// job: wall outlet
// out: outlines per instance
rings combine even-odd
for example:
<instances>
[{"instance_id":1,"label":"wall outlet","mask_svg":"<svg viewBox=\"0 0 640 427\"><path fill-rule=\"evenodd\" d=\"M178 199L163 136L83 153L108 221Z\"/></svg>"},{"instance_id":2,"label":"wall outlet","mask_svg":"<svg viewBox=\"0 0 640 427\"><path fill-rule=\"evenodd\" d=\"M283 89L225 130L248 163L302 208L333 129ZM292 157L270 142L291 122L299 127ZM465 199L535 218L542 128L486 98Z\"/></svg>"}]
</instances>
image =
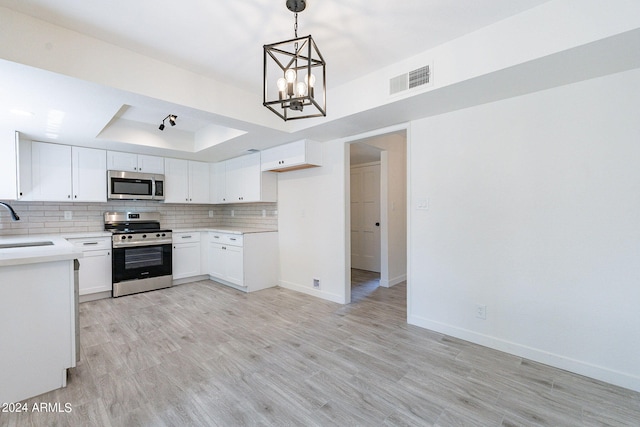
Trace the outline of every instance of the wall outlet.
<instances>
[{"instance_id":1,"label":"wall outlet","mask_svg":"<svg viewBox=\"0 0 640 427\"><path fill-rule=\"evenodd\" d=\"M231 217L234 217L235 215L235 210L232 209L231 212Z\"/></svg>"},{"instance_id":2,"label":"wall outlet","mask_svg":"<svg viewBox=\"0 0 640 427\"><path fill-rule=\"evenodd\" d=\"M213 210L209 210L208 213L209 218L212 218L213 216Z\"/></svg>"},{"instance_id":3,"label":"wall outlet","mask_svg":"<svg viewBox=\"0 0 640 427\"><path fill-rule=\"evenodd\" d=\"M64 219L67 220L71 220L72 218L72 211L64 211Z\"/></svg>"},{"instance_id":4,"label":"wall outlet","mask_svg":"<svg viewBox=\"0 0 640 427\"><path fill-rule=\"evenodd\" d=\"M319 289L320 287L320 279L316 278L313 278L313 288L315 289Z\"/></svg>"},{"instance_id":5,"label":"wall outlet","mask_svg":"<svg viewBox=\"0 0 640 427\"><path fill-rule=\"evenodd\" d=\"M262 217L266 217L266 211L264 208L262 211Z\"/></svg>"},{"instance_id":6,"label":"wall outlet","mask_svg":"<svg viewBox=\"0 0 640 427\"><path fill-rule=\"evenodd\" d=\"M486 320L487 312L486 314L486 309L487 309L486 305L476 305L476 318Z\"/></svg>"}]
</instances>

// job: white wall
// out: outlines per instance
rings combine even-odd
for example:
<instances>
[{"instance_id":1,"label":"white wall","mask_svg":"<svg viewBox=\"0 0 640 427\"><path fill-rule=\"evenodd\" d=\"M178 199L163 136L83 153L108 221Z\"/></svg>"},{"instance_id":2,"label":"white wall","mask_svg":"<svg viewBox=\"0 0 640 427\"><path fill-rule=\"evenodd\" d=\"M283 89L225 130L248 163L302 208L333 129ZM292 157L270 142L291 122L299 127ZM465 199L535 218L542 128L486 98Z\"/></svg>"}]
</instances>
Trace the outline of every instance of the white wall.
<instances>
[{"instance_id":1,"label":"white wall","mask_svg":"<svg viewBox=\"0 0 640 427\"><path fill-rule=\"evenodd\" d=\"M408 155L410 164L409 275L408 322L640 391L640 117L640 69L621 73L412 122ZM487 320L475 318L475 304L487 305ZM416 201L427 196L429 210L416 210Z\"/></svg>"},{"instance_id":2,"label":"white wall","mask_svg":"<svg viewBox=\"0 0 640 427\"><path fill-rule=\"evenodd\" d=\"M341 141L322 143L323 151L323 167L282 173L278 174L278 223L280 252L281 286L314 295L340 303L346 303L346 254L350 253L350 249L344 247L346 227L345 197L345 181L347 150L345 143ZM313 277L321 280L320 290L313 289Z\"/></svg>"}]
</instances>

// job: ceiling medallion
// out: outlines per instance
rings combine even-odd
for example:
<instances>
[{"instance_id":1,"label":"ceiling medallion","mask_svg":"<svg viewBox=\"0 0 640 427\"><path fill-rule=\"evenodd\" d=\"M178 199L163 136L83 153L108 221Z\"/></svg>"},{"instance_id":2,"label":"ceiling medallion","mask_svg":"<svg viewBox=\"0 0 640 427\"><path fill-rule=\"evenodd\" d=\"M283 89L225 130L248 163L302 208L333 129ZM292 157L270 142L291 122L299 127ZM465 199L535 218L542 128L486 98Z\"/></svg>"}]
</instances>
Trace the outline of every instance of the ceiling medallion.
<instances>
[{"instance_id":1,"label":"ceiling medallion","mask_svg":"<svg viewBox=\"0 0 640 427\"><path fill-rule=\"evenodd\" d=\"M298 13L303 11L306 6L306 0L286 0L286 7L295 14L294 33L294 38L285 41L264 45L264 61L263 76L264 92L263 105L269 109L285 121L297 119L326 116L326 64L311 35L299 38L297 33L298 25L297 19Z\"/></svg>"}]
</instances>

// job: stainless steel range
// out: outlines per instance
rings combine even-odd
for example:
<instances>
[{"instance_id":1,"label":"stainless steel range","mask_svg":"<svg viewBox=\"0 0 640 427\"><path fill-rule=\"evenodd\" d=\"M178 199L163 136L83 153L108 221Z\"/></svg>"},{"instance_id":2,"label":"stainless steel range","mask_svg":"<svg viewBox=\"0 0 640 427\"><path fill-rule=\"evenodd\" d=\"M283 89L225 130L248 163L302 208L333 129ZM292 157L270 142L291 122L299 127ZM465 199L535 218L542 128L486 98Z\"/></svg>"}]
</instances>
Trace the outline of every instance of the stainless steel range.
<instances>
[{"instance_id":1,"label":"stainless steel range","mask_svg":"<svg viewBox=\"0 0 640 427\"><path fill-rule=\"evenodd\" d=\"M104 212L105 230L113 233L112 240L112 249L113 297L116 297L168 287L172 285L172 230L160 229L160 214L156 212Z\"/></svg>"}]
</instances>

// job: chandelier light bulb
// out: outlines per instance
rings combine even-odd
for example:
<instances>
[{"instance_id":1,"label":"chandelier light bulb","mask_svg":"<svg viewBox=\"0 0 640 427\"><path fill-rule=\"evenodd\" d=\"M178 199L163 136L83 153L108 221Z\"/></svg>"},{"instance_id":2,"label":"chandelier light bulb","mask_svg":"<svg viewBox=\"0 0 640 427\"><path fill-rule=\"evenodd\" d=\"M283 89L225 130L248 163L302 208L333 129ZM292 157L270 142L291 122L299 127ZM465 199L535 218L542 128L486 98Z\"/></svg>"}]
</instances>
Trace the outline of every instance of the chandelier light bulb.
<instances>
[{"instance_id":1,"label":"chandelier light bulb","mask_svg":"<svg viewBox=\"0 0 640 427\"><path fill-rule=\"evenodd\" d=\"M286 82L285 78L280 77L277 81L277 84L278 90L283 93L286 87Z\"/></svg>"},{"instance_id":2,"label":"chandelier light bulb","mask_svg":"<svg viewBox=\"0 0 640 427\"><path fill-rule=\"evenodd\" d=\"M287 70L285 73L285 78L288 83L294 83L296 79L297 75L295 70L291 69L287 69Z\"/></svg>"},{"instance_id":3,"label":"chandelier light bulb","mask_svg":"<svg viewBox=\"0 0 640 427\"><path fill-rule=\"evenodd\" d=\"M305 96L307 89L307 85L303 82L298 82L296 86L296 90L297 94L298 97L302 97Z\"/></svg>"},{"instance_id":4,"label":"chandelier light bulb","mask_svg":"<svg viewBox=\"0 0 640 427\"><path fill-rule=\"evenodd\" d=\"M305 76L305 80L308 86L312 88L314 87L316 79L314 75L312 74L308 74Z\"/></svg>"}]
</instances>

